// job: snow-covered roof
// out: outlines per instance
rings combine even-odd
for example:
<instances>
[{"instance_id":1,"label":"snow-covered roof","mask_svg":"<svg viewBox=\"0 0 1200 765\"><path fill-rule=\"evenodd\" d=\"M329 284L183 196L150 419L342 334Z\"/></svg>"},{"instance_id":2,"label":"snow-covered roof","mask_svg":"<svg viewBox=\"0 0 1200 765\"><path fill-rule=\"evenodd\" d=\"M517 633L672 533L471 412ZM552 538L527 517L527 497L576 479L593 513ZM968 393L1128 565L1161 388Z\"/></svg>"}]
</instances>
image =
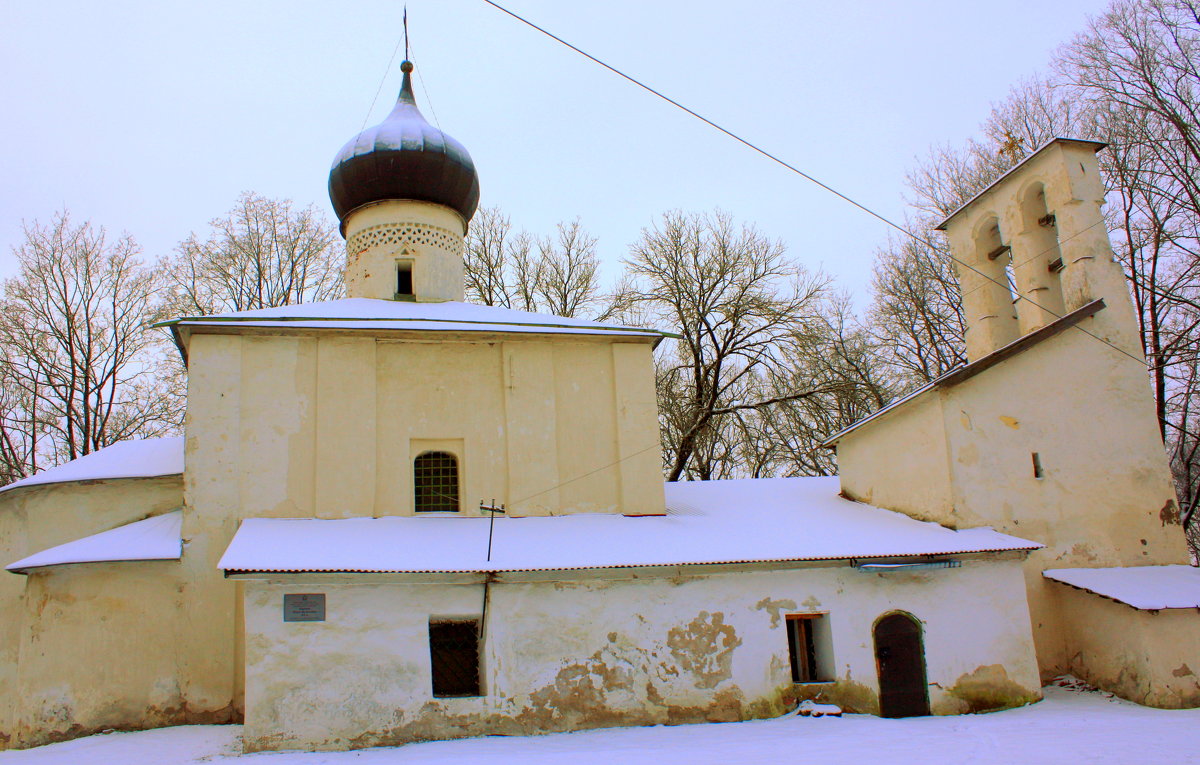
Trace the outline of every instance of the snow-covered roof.
<instances>
[{"instance_id":1,"label":"snow-covered roof","mask_svg":"<svg viewBox=\"0 0 1200 765\"><path fill-rule=\"evenodd\" d=\"M227 572L468 572L543 570L917 556L1034 549L1041 545L986 529L956 531L839 497L837 478L788 478L667 483L668 515L635 517L606 514L581 514L550 517L496 517L491 561L486 560L489 520L481 517L431 516L341 519L245 519L218 565Z\"/></svg>"},{"instance_id":2,"label":"snow-covered roof","mask_svg":"<svg viewBox=\"0 0 1200 765\"><path fill-rule=\"evenodd\" d=\"M1156 610L1182 608L1200 608L1200 568L1184 565L1051 569L1043 572L1044 577L1126 604L1140 610Z\"/></svg>"},{"instance_id":3,"label":"snow-covered roof","mask_svg":"<svg viewBox=\"0 0 1200 765\"><path fill-rule=\"evenodd\" d=\"M429 303L360 298L347 298L338 300L236 312L200 317L184 317L155 325L182 328L201 326L279 327L354 330L381 330L531 333L604 335L660 338L664 334L656 330L621 326L581 319L539 314L497 307L451 301Z\"/></svg>"},{"instance_id":4,"label":"snow-covered roof","mask_svg":"<svg viewBox=\"0 0 1200 765\"><path fill-rule=\"evenodd\" d=\"M182 510L176 510L119 527L44 550L8 565L7 570L16 573L26 573L31 569L49 566L79 563L158 560L179 560L182 554L181 532Z\"/></svg>"},{"instance_id":5,"label":"snow-covered roof","mask_svg":"<svg viewBox=\"0 0 1200 765\"><path fill-rule=\"evenodd\" d=\"M0 492L29 486L77 481L123 478L142 478L181 474L184 469L184 437L163 437L140 440L122 441L63 464L43 471L0 488Z\"/></svg>"}]
</instances>

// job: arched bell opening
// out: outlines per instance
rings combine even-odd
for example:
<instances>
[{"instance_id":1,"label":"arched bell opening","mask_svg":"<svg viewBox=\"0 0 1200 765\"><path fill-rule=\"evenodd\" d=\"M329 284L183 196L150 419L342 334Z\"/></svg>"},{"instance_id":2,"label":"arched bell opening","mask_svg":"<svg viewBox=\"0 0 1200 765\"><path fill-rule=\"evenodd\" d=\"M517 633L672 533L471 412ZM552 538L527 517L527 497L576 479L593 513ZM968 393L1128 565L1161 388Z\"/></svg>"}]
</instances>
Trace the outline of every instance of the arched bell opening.
<instances>
[{"instance_id":1,"label":"arched bell opening","mask_svg":"<svg viewBox=\"0 0 1200 765\"><path fill-rule=\"evenodd\" d=\"M1021 295L1027 299L1017 305L1023 335L1053 321L1064 313L1064 300L1060 274L1065 268L1059 241L1059 234L1055 215L1048 210L1045 189L1042 183L1034 183L1025 190L1020 199L1021 231L1015 239L1013 258L1016 283Z\"/></svg>"},{"instance_id":2,"label":"arched bell opening","mask_svg":"<svg viewBox=\"0 0 1200 765\"><path fill-rule=\"evenodd\" d=\"M973 346L976 351L972 358L989 353L1017 339L1019 334L1014 303L1017 297L1012 277L1012 263L1011 248L1002 236L999 220L994 216L988 216L976 229L973 237L974 255L971 276L963 282L963 304L967 314L969 346Z\"/></svg>"}]
</instances>

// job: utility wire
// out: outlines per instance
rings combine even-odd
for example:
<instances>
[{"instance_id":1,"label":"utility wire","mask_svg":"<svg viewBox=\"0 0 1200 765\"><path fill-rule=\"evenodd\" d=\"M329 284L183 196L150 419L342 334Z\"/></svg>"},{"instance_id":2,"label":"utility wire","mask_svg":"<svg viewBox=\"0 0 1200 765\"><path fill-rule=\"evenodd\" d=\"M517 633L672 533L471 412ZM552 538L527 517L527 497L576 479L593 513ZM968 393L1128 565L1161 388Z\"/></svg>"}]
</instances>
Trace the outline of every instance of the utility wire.
<instances>
[{"instance_id":1,"label":"utility wire","mask_svg":"<svg viewBox=\"0 0 1200 765\"><path fill-rule=\"evenodd\" d=\"M1083 234L1099 225L1105 223L1102 217L1100 220L1071 235L1065 239L1059 240L1053 245L1041 251L1018 263L1012 263L1011 266L1015 274L1016 269L1020 268L1029 263L1061 247L1061 245ZM964 298L987 285L985 284L978 285L967 292L961 293L961 297Z\"/></svg>"},{"instance_id":2,"label":"utility wire","mask_svg":"<svg viewBox=\"0 0 1200 765\"><path fill-rule=\"evenodd\" d=\"M554 40L622 78L665 101L756 152L832 194L901 233L927 246L933 251L946 257L990 282L1009 290L1009 285L990 276L972 265L941 249L928 239L893 221L782 159L691 109L661 92L568 42L562 38L491 0L482 0L487 4ZM1102 343L1146 368L1151 368L1147 361L1076 324L1073 328ZM1063 316L1023 295L1019 295L1017 300L1023 300L1057 318ZM1193 438L1200 437L1163 418L1159 418L1162 422Z\"/></svg>"},{"instance_id":3,"label":"utility wire","mask_svg":"<svg viewBox=\"0 0 1200 765\"><path fill-rule=\"evenodd\" d=\"M398 40L389 60L371 103L364 118L360 131L364 130L388 76L392 69L392 65L401 45L404 44L406 52L406 60L408 44L406 8L405 6L403 26L404 24L404 34L403 38Z\"/></svg>"},{"instance_id":4,"label":"utility wire","mask_svg":"<svg viewBox=\"0 0 1200 765\"><path fill-rule=\"evenodd\" d=\"M436 126L441 131L440 123L431 97L424 81L424 78L420 69L414 69L414 73L424 96L425 103L428 104ZM406 41L406 59L408 59L408 45Z\"/></svg>"}]
</instances>

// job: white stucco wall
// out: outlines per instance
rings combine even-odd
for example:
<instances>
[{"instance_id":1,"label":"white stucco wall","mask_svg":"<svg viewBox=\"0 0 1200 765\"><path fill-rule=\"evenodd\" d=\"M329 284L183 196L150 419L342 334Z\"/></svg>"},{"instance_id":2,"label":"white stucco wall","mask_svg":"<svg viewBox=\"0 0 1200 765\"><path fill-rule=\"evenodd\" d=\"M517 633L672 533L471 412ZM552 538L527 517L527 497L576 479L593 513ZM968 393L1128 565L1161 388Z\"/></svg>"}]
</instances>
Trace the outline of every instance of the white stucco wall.
<instances>
[{"instance_id":1,"label":"white stucco wall","mask_svg":"<svg viewBox=\"0 0 1200 765\"><path fill-rule=\"evenodd\" d=\"M120 589L114 577L124 572L118 567L92 565L80 567L83 573L51 580L48 573L40 581L49 584L73 578L88 579L84 589L74 593L39 585L33 597L27 591L32 577L0 572L0 746L40 744L67 735L73 724L84 734L101 728L86 728L91 711L104 705L103 694L80 683L64 683L52 673L41 674L28 668L33 665L65 665L61 657L79 655L79 645L89 645L88 655L102 655L111 626L105 622L106 612L93 610L94 595L106 587ZM0 493L0 560L5 565L45 549L173 510L182 504L182 478L178 474L151 478L129 478L63 482L16 488ZM47 628L64 602L77 603L81 615L74 631ZM103 727L132 726L143 716L123 717L119 704L108 703L106 713L117 710L102 721ZM44 705L31 708L29 699L59 698L52 711ZM36 631L36 652L21 650Z\"/></svg>"},{"instance_id":2,"label":"white stucco wall","mask_svg":"<svg viewBox=\"0 0 1200 765\"><path fill-rule=\"evenodd\" d=\"M1038 683L1019 556L970 560L958 569L880 574L839 566L692 574L683 569L649 575L626 571L611 573L616 579L530 580L539 575L503 575L492 587L483 657L484 697L433 699L427 626L432 617L477 617L482 609L482 583L399 582L396 577L298 575L285 581L250 581L246 587L246 749L338 749L488 733L528 733L618 725L734 720L779 715L797 698L820 694L851 709L878 712L878 686L871 628L878 616L901 609L923 624L932 711L944 714L1020 704L1038 697ZM791 683L784 615L827 611L837 683L797 686ZM284 593L326 593L326 622L283 622Z\"/></svg>"},{"instance_id":3,"label":"white stucco wall","mask_svg":"<svg viewBox=\"0 0 1200 765\"><path fill-rule=\"evenodd\" d=\"M1173 680L1148 690L1140 659L1126 649L1123 631L1097 631L1064 609L1040 573L1049 568L1179 564L1187 560L1178 504L1142 355L1139 326L1125 280L1112 252L1102 214L1104 187L1095 155L1099 143L1056 140L1045 146L948 219L944 225L959 266L968 358L981 363L974 376L933 388L841 437L836 445L844 494L954 528L985 526L1046 545L1028 558L1025 575L1039 661L1045 680L1068 671L1094 677L1143 679L1109 684L1136 701L1155 693L1173 694ZM1055 320L1055 314L1081 309L1100 298L1104 307L1061 331L990 364L985 357L1018 338ZM1022 300L1014 303L1006 285L1005 263L1011 263ZM1177 652L1168 649L1152 663L1177 667Z\"/></svg>"},{"instance_id":4,"label":"white stucco wall","mask_svg":"<svg viewBox=\"0 0 1200 765\"><path fill-rule=\"evenodd\" d=\"M1067 659L1068 671L1096 686L1143 705L1166 708L1192 708L1200 706L1200 619L1200 612L1194 609L1178 608L1155 611L1139 610L1125 604L1057 582L1047 581L1052 601L1062 614L1067 640L1073 649Z\"/></svg>"},{"instance_id":5,"label":"white stucco wall","mask_svg":"<svg viewBox=\"0 0 1200 765\"><path fill-rule=\"evenodd\" d=\"M985 526L1046 545L1028 558L1026 577L1039 658L1045 680L1070 671L1070 656L1076 652L1066 634L1060 610L1040 573L1047 568L1178 564L1186 562L1186 550L1169 468L1155 421L1146 374L1130 360L1080 332L1068 330L951 387L934 389L846 435L838 444L841 485L846 495L958 529ZM929 467L906 472L896 469L895 464L914 464L922 458ZM1038 453L1044 475L1034 476L1032 453ZM946 496L931 494L931 487L948 486ZM940 427L931 425L931 412L940 419ZM887 455L921 455L890 460Z\"/></svg>"}]
</instances>

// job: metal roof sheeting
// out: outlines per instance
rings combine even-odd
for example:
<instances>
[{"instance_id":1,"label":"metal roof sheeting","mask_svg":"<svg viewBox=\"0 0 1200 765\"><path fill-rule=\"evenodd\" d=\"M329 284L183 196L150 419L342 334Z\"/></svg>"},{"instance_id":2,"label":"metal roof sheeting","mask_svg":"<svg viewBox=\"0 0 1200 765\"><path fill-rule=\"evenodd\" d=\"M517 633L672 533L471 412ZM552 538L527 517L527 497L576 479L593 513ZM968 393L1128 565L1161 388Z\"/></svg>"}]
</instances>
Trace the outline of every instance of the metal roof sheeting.
<instances>
[{"instance_id":1,"label":"metal roof sheeting","mask_svg":"<svg viewBox=\"0 0 1200 765\"><path fill-rule=\"evenodd\" d=\"M626 517L613 514L579 514L549 517L497 517L490 561L486 559L489 519L482 517L394 517L333 520L252 518L244 520L218 566L227 572L457 573L589 569L924 556L1035 549L1041 545L986 529L957 531L838 497L837 478L790 478L676 483L667 484L667 516Z\"/></svg>"},{"instance_id":2,"label":"metal roof sheeting","mask_svg":"<svg viewBox=\"0 0 1200 765\"><path fill-rule=\"evenodd\" d=\"M1155 610L1200 608L1200 568L1181 565L1051 569L1043 572L1044 577L1130 606L1140 610Z\"/></svg>"}]
</instances>

